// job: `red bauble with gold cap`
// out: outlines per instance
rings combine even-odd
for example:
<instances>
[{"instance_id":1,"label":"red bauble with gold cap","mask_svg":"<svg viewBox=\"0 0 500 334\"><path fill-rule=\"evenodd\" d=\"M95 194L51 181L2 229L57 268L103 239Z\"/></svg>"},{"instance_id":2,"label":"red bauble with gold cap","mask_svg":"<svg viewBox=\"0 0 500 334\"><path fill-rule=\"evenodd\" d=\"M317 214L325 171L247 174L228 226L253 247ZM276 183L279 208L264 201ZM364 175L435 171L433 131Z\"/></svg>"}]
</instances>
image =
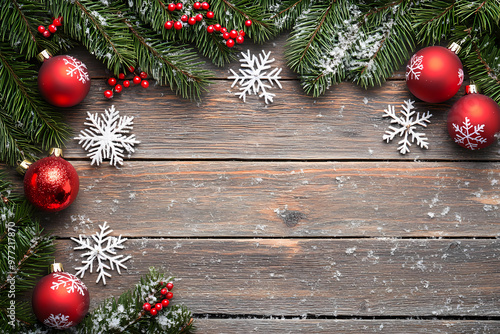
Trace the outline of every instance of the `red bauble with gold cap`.
<instances>
[{"instance_id":1,"label":"red bauble with gold cap","mask_svg":"<svg viewBox=\"0 0 500 334\"><path fill-rule=\"evenodd\" d=\"M32 308L38 320L50 327L58 329L66 329L74 326L83 320L88 311L90 303L90 298L88 290L84 283L76 276L63 271L61 263L56 263L51 266L51 273L41 278L34 289L32 299Z\"/></svg>"},{"instance_id":2,"label":"red bauble with gold cap","mask_svg":"<svg viewBox=\"0 0 500 334\"><path fill-rule=\"evenodd\" d=\"M40 92L46 101L55 106L60 107L71 107L81 102L87 95L90 89L90 77L86 65L74 57L66 55L52 57L46 50L37 57L44 62L39 70L38 81L38 87Z\"/></svg>"},{"instance_id":3,"label":"red bauble with gold cap","mask_svg":"<svg viewBox=\"0 0 500 334\"><path fill-rule=\"evenodd\" d=\"M448 48L437 46L427 47L419 51L412 56L406 68L406 78L407 86L411 93L419 99L426 102L435 103L443 102L454 96L460 88L463 82L464 74L462 64L456 53L460 50L459 44L454 43Z\"/></svg>"}]
</instances>

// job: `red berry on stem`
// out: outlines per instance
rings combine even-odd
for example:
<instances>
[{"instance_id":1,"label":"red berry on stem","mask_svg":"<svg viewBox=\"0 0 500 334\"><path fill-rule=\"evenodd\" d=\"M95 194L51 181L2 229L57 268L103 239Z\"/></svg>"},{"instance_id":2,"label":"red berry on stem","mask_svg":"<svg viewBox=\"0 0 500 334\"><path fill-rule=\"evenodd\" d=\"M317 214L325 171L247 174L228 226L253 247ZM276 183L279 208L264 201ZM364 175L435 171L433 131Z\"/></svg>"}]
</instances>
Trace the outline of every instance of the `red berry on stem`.
<instances>
[{"instance_id":1,"label":"red berry on stem","mask_svg":"<svg viewBox=\"0 0 500 334\"><path fill-rule=\"evenodd\" d=\"M165 29L169 30L172 29L173 25L173 22L171 21L166 21L164 25Z\"/></svg>"},{"instance_id":2,"label":"red berry on stem","mask_svg":"<svg viewBox=\"0 0 500 334\"><path fill-rule=\"evenodd\" d=\"M204 10L208 10L210 6L207 2L203 2L201 5L202 9Z\"/></svg>"},{"instance_id":3,"label":"red berry on stem","mask_svg":"<svg viewBox=\"0 0 500 334\"><path fill-rule=\"evenodd\" d=\"M172 290L174 286L173 283L169 282L170 283L167 283L166 287L168 290Z\"/></svg>"},{"instance_id":4,"label":"red berry on stem","mask_svg":"<svg viewBox=\"0 0 500 334\"><path fill-rule=\"evenodd\" d=\"M167 307L169 304L169 300L167 299L163 299L162 301L162 305L163 307Z\"/></svg>"},{"instance_id":5,"label":"red berry on stem","mask_svg":"<svg viewBox=\"0 0 500 334\"><path fill-rule=\"evenodd\" d=\"M162 310L162 304L161 303L157 303L155 306L155 307L158 311L161 310Z\"/></svg>"},{"instance_id":6,"label":"red berry on stem","mask_svg":"<svg viewBox=\"0 0 500 334\"><path fill-rule=\"evenodd\" d=\"M227 28L223 27L221 27L220 30L221 33L223 33L227 32Z\"/></svg>"},{"instance_id":7,"label":"red berry on stem","mask_svg":"<svg viewBox=\"0 0 500 334\"><path fill-rule=\"evenodd\" d=\"M123 86L127 88L128 87L130 86L130 81L129 80L125 80L123 83Z\"/></svg>"},{"instance_id":8,"label":"red berry on stem","mask_svg":"<svg viewBox=\"0 0 500 334\"><path fill-rule=\"evenodd\" d=\"M130 73L134 72L135 68L132 66L131 66L128 68L129 72L132 72Z\"/></svg>"},{"instance_id":9,"label":"red berry on stem","mask_svg":"<svg viewBox=\"0 0 500 334\"><path fill-rule=\"evenodd\" d=\"M232 48L233 47L235 43L233 39L228 39L226 43L226 45L230 48Z\"/></svg>"},{"instance_id":10,"label":"red berry on stem","mask_svg":"<svg viewBox=\"0 0 500 334\"><path fill-rule=\"evenodd\" d=\"M149 82L147 80L143 80L141 83L141 86L144 88L148 88L149 86Z\"/></svg>"},{"instance_id":11,"label":"red berry on stem","mask_svg":"<svg viewBox=\"0 0 500 334\"><path fill-rule=\"evenodd\" d=\"M171 11L175 11L176 7L176 5L172 3L168 5L168 10Z\"/></svg>"},{"instance_id":12,"label":"red berry on stem","mask_svg":"<svg viewBox=\"0 0 500 334\"><path fill-rule=\"evenodd\" d=\"M54 25L52 24L48 26L48 30L52 33L55 33L57 31L57 27Z\"/></svg>"},{"instance_id":13,"label":"red berry on stem","mask_svg":"<svg viewBox=\"0 0 500 334\"><path fill-rule=\"evenodd\" d=\"M252 25L252 21L251 20L247 20L246 22L245 20L245 26L250 27Z\"/></svg>"},{"instance_id":14,"label":"red berry on stem","mask_svg":"<svg viewBox=\"0 0 500 334\"><path fill-rule=\"evenodd\" d=\"M193 8L198 10L199 9L201 8L201 4L200 2L196 2L193 4Z\"/></svg>"},{"instance_id":15,"label":"red berry on stem","mask_svg":"<svg viewBox=\"0 0 500 334\"><path fill-rule=\"evenodd\" d=\"M214 28L213 25L211 25L207 27L207 32L209 33L213 33L214 32Z\"/></svg>"},{"instance_id":16,"label":"red berry on stem","mask_svg":"<svg viewBox=\"0 0 500 334\"><path fill-rule=\"evenodd\" d=\"M236 43L241 44L244 42L244 37L240 35L240 37L239 35L236 39Z\"/></svg>"},{"instance_id":17,"label":"red berry on stem","mask_svg":"<svg viewBox=\"0 0 500 334\"><path fill-rule=\"evenodd\" d=\"M147 77L147 73L143 71L142 72L141 71L139 75L142 79L146 79Z\"/></svg>"},{"instance_id":18,"label":"red berry on stem","mask_svg":"<svg viewBox=\"0 0 500 334\"><path fill-rule=\"evenodd\" d=\"M114 90L116 93L120 93L121 92L123 88L122 85L118 84L116 86L115 84Z\"/></svg>"},{"instance_id":19,"label":"red berry on stem","mask_svg":"<svg viewBox=\"0 0 500 334\"><path fill-rule=\"evenodd\" d=\"M174 24L174 28L177 30L183 29L182 28L182 23L180 21L176 21Z\"/></svg>"},{"instance_id":20,"label":"red berry on stem","mask_svg":"<svg viewBox=\"0 0 500 334\"><path fill-rule=\"evenodd\" d=\"M46 38L49 38L51 35L50 31L46 30L43 32L43 36Z\"/></svg>"},{"instance_id":21,"label":"red berry on stem","mask_svg":"<svg viewBox=\"0 0 500 334\"><path fill-rule=\"evenodd\" d=\"M203 15L201 14L197 14L195 18L196 18L196 21L201 22L203 19Z\"/></svg>"},{"instance_id":22,"label":"red berry on stem","mask_svg":"<svg viewBox=\"0 0 500 334\"><path fill-rule=\"evenodd\" d=\"M168 292L166 295L167 300L168 299L172 299L173 297L173 293L172 292Z\"/></svg>"},{"instance_id":23,"label":"red berry on stem","mask_svg":"<svg viewBox=\"0 0 500 334\"><path fill-rule=\"evenodd\" d=\"M157 315L157 310L154 308L153 307L150 311L150 314L153 316Z\"/></svg>"},{"instance_id":24,"label":"red berry on stem","mask_svg":"<svg viewBox=\"0 0 500 334\"><path fill-rule=\"evenodd\" d=\"M57 27L62 25L60 20L57 18L53 20L53 25L55 25Z\"/></svg>"},{"instance_id":25,"label":"red berry on stem","mask_svg":"<svg viewBox=\"0 0 500 334\"><path fill-rule=\"evenodd\" d=\"M210 11L208 11L206 15L207 17L207 18L211 19L214 18L214 12Z\"/></svg>"},{"instance_id":26,"label":"red berry on stem","mask_svg":"<svg viewBox=\"0 0 500 334\"><path fill-rule=\"evenodd\" d=\"M244 37L246 35L244 31L242 30L240 30L239 33L240 36Z\"/></svg>"},{"instance_id":27,"label":"red berry on stem","mask_svg":"<svg viewBox=\"0 0 500 334\"><path fill-rule=\"evenodd\" d=\"M194 25L196 22L196 18L194 17L190 17L188 20L188 24L190 25Z\"/></svg>"},{"instance_id":28,"label":"red berry on stem","mask_svg":"<svg viewBox=\"0 0 500 334\"><path fill-rule=\"evenodd\" d=\"M143 304L143 310L147 311L151 310L151 304L150 304L146 302L146 303Z\"/></svg>"},{"instance_id":29,"label":"red berry on stem","mask_svg":"<svg viewBox=\"0 0 500 334\"><path fill-rule=\"evenodd\" d=\"M182 15L181 17L181 21L186 22L188 21L188 16L186 15Z\"/></svg>"},{"instance_id":30,"label":"red berry on stem","mask_svg":"<svg viewBox=\"0 0 500 334\"><path fill-rule=\"evenodd\" d=\"M39 33L43 34L46 30L46 28L44 26L40 25L37 29Z\"/></svg>"},{"instance_id":31,"label":"red berry on stem","mask_svg":"<svg viewBox=\"0 0 500 334\"><path fill-rule=\"evenodd\" d=\"M117 81L116 78L112 77L107 80L109 81L107 81L110 86L112 86L116 85Z\"/></svg>"},{"instance_id":32,"label":"red berry on stem","mask_svg":"<svg viewBox=\"0 0 500 334\"><path fill-rule=\"evenodd\" d=\"M228 32L224 32L222 36L224 39L228 40L230 38L230 34Z\"/></svg>"},{"instance_id":33,"label":"red berry on stem","mask_svg":"<svg viewBox=\"0 0 500 334\"><path fill-rule=\"evenodd\" d=\"M220 24L216 24L213 26L215 31L220 31L221 29L221 25Z\"/></svg>"},{"instance_id":34,"label":"red berry on stem","mask_svg":"<svg viewBox=\"0 0 500 334\"><path fill-rule=\"evenodd\" d=\"M61 24L63 23L63 18L64 17L60 16L58 18Z\"/></svg>"},{"instance_id":35,"label":"red berry on stem","mask_svg":"<svg viewBox=\"0 0 500 334\"><path fill-rule=\"evenodd\" d=\"M107 90L104 92L104 96L108 99L111 99L113 96L113 92L111 90Z\"/></svg>"},{"instance_id":36,"label":"red berry on stem","mask_svg":"<svg viewBox=\"0 0 500 334\"><path fill-rule=\"evenodd\" d=\"M135 76L133 79L133 83L135 84L139 84L141 82L141 78L139 76Z\"/></svg>"},{"instance_id":37,"label":"red berry on stem","mask_svg":"<svg viewBox=\"0 0 500 334\"><path fill-rule=\"evenodd\" d=\"M125 78L125 74L123 73L119 73L118 78L119 76L119 79L123 80Z\"/></svg>"},{"instance_id":38,"label":"red berry on stem","mask_svg":"<svg viewBox=\"0 0 500 334\"><path fill-rule=\"evenodd\" d=\"M183 8L183 4L181 3L177 3L176 5L176 9L179 10L181 10Z\"/></svg>"},{"instance_id":39,"label":"red berry on stem","mask_svg":"<svg viewBox=\"0 0 500 334\"><path fill-rule=\"evenodd\" d=\"M238 36L238 32L235 30L231 30L230 33L230 37L232 38L236 38Z\"/></svg>"},{"instance_id":40,"label":"red berry on stem","mask_svg":"<svg viewBox=\"0 0 500 334\"><path fill-rule=\"evenodd\" d=\"M167 288L163 288L164 289L161 289L160 293L163 295L167 295L165 294L169 291L168 290Z\"/></svg>"}]
</instances>

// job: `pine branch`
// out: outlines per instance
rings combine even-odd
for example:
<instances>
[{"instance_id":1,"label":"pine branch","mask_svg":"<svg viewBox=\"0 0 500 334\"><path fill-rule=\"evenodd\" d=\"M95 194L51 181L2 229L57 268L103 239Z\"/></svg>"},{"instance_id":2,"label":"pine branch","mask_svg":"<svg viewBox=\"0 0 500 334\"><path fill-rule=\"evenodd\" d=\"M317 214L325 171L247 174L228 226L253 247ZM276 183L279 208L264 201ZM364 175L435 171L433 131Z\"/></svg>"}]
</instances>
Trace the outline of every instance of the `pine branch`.
<instances>
[{"instance_id":1,"label":"pine branch","mask_svg":"<svg viewBox=\"0 0 500 334\"><path fill-rule=\"evenodd\" d=\"M308 8L318 1L312 0L287 0L282 2L278 2L277 4L271 3L267 4L266 8L269 8L270 14L270 19L274 21L275 26L276 26L279 33L285 30L291 29L300 15L307 15Z\"/></svg>"},{"instance_id":2,"label":"pine branch","mask_svg":"<svg viewBox=\"0 0 500 334\"><path fill-rule=\"evenodd\" d=\"M18 127L12 119L11 115L6 112L0 107L0 161L3 161L12 166L16 165L22 158L27 158L32 161L36 160L32 153L40 150L27 139L28 136L23 132L21 127Z\"/></svg>"},{"instance_id":3,"label":"pine branch","mask_svg":"<svg viewBox=\"0 0 500 334\"><path fill-rule=\"evenodd\" d=\"M456 9L457 1L453 0L454 1L434 1L426 3L424 2L419 6L414 8L411 14L414 21L413 28L418 31L417 36L419 42L426 45L436 43L443 39L448 39L452 30L459 22L455 9Z\"/></svg>"}]
</instances>

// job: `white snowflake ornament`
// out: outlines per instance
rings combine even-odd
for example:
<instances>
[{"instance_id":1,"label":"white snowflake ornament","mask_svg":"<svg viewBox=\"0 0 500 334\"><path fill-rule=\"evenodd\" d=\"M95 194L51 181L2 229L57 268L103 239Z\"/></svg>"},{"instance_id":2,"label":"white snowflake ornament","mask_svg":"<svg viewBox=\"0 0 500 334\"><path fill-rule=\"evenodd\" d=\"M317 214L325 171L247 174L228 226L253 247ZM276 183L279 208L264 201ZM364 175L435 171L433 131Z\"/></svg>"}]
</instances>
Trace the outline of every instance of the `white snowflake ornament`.
<instances>
[{"instance_id":1,"label":"white snowflake ornament","mask_svg":"<svg viewBox=\"0 0 500 334\"><path fill-rule=\"evenodd\" d=\"M230 70L233 75L228 78L231 79L235 79L231 87L233 87L238 83L240 92L234 94L237 96L245 102L246 102L246 96L254 94L264 98L266 104L273 101L275 94L269 92L268 90L274 86L274 82L281 90L282 86L278 79L282 79L279 75L282 70L281 68L275 68L268 72L266 71L272 68L270 64L274 62L275 58L269 59L271 52L270 50L267 54L264 50L258 57L250 54L250 50L245 53L241 52L242 58L240 61L242 64L238 74L231 69Z\"/></svg>"},{"instance_id":2,"label":"white snowflake ornament","mask_svg":"<svg viewBox=\"0 0 500 334\"><path fill-rule=\"evenodd\" d=\"M71 77L76 76L77 79L83 84L90 80L86 65L82 62L75 58L71 56L65 56L63 59L65 65L69 65L68 66L65 73Z\"/></svg>"},{"instance_id":3,"label":"white snowflake ornament","mask_svg":"<svg viewBox=\"0 0 500 334\"><path fill-rule=\"evenodd\" d=\"M452 123L453 128L455 132L454 138L455 142L471 150L477 150L479 145L487 143L487 138L483 137L482 134L484 131L485 124L481 124L473 125L468 117L466 117L462 124L458 124Z\"/></svg>"},{"instance_id":4,"label":"white snowflake ornament","mask_svg":"<svg viewBox=\"0 0 500 334\"><path fill-rule=\"evenodd\" d=\"M422 133L416 132L416 126L419 125L423 127L427 127L427 123L430 123L430 118L433 115L428 111L421 115L418 112L414 120L415 109L414 105L415 101L408 100L403 102L401 113L403 115L399 117L396 114L394 106L388 105L388 109L385 109L383 117L391 117L391 124L398 124L400 127L389 126L389 130L386 130L383 139L388 143L398 135L403 138L397 143L401 145L398 148L401 154L405 154L410 152L411 143L415 142L422 148L428 149L428 138Z\"/></svg>"},{"instance_id":5,"label":"white snowflake ornament","mask_svg":"<svg viewBox=\"0 0 500 334\"><path fill-rule=\"evenodd\" d=\"M76 276L83 278L86 271L89 270L92 274L94 261L97 262L96 272L99 274L96 283L97 283L102 279L104 285L106 285L106 277L110 278L113 276L106 271L109 270L116 270L121 276L121 268L128 269L123 263L130 259L131 256L116 255L116 250L125 248L123 244L127 240L127 238L108 236L113 230L108 230L107 222L104 222L104 224L99 226L101 231L97 233L90 238L79 235L79 238L70 238L80 245L74 248L74 250L88 250L80 256L88 259L82 261L83 266L74 268L77 270ZM94 242L95 243L91 243L91 238Z\"/></svg>"},{"instance_id":6,"label":"white snowflake ornament","mask_svg":"<svg viewBox=\"0 0 500 334\"><path fill-rule=\"evenodd\" d=\"M88 116L84 125L90 126L90 128L82 130L78 136L73 139L78 140L85 150L89 152L87 156L91 157L91 165L103 163L103 159L110 159L110 165L117 167L117 164L123 165L124 150L130 153L134 153L134 145L141 142L136 140L134 134L127 135L133 128L133 117L120 116L113 104L110 108L105 110L104 114L93 114L87 112Z\"/></svg>"},{"instance_id":7,"label":"white snowflake ornament","mask_svg":"<svg viewBox=\"0 0 500 334\"><path fill-rule=\"evenodd\" d=\"M55 328L60 330L69 328L70 327L74 325L73 321L69 321L69 315L65 315L65 314L60 313L56 315L52 314L42 322L49 327Z\"/></svg>"}]
</instances>

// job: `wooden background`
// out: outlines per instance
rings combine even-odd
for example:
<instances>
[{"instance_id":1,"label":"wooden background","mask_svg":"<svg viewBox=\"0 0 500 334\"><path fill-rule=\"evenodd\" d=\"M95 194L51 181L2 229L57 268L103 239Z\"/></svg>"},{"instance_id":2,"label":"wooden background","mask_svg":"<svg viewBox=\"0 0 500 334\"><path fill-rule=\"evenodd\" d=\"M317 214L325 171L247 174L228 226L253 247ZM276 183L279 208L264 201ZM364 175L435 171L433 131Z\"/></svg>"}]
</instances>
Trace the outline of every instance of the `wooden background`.
<instances>
[{"instance_id":1,"label":"wooden background","mask_svg":"<svg viewBox=\"0 0 500 334\"><path fill-rule=\"evenodd\" d=\"M244 103L235 96L229 69L239 70L238 61L216 70L216 77L199 104L177 97L167 87L128 88L109 101L102 97L108 75L102 65L81 48L69 52L86 62L92 77L91 92L80 106L62 111L75 133L83 129L86 112L101 112L113 105L124 115L135 117L133 130L141 144L120 170L107 165L93 167L76 141L69 142L64 153L80 173L80 191L77 201L64 212L43 216L43 227L57 235L57 257L73 274L82 259L70 237L94 234L105 220L116 233L128 237L123 255L132 254L127 271L108 280L108 285L94 284L98 275L86 273L84 281L90 289L93 306L108 296L116 296L130 287L153 265L176 276L174 300L191 308L200 333L356 333L375 332L398 333L500 333L499 193L500 185L499 145L473 152L461 148L448 137L446 126L447 110L463 93L444 104L415 103L420 111L432 111L432 122L425 131L430 141L429 151L412 146L410 154L400 155L395 141L387 145L381 138L390 121L381 117L388 104L398 106L412 97L406 88L402 70L381 87L365 90L347 82L331 88L325 96L314 98L304 94L294 73L288 69L283 55L286 35L258 47L245 42L241 51L273 51L274 65L283 68L282 90L275 88L275 103L268 105L253 95Z\"/></svg>"}]
</instances>

